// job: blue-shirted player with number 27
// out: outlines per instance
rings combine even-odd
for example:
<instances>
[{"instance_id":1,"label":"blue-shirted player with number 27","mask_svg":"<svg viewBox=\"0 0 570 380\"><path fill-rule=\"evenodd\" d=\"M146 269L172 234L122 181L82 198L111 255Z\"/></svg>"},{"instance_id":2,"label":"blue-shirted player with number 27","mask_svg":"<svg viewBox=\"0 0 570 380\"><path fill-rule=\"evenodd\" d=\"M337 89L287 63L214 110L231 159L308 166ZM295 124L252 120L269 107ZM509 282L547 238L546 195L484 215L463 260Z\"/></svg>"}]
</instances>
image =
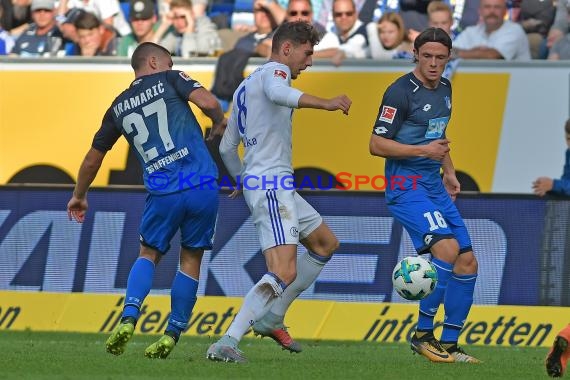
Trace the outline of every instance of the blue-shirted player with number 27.
<instances>
[{"instance_id":1,"label":"blue-shirted player with number 27","mask_svg":"<svg viewBox=\"0 0 570 380\"><path fill-rule=\"evenodd\" d=\"M105 114L102 123L80 168L76 186L67 207L69 217L83 223L87 209L87 192L106 154L122 135L136 152L143 169L145 186L148 194L140 227L140 252L129 273L122 319L106 342L107 353L122 355L134 331L145 298L151 289L155 267L170 247L170 241L180 229L180 267L174 278L171 289L171 312L165 334L144 350L145 357L166 359L187 326L190 315L195 303L203 251L211 248L218 207L217 168L206 147L202 131L188 102L196 104L213 122L213 130L223 130L227 122L219 104L212 94L182 71L172 70L173 63L169 51L156 44L147 42L139 45L132 55L131 64L136 76L132 84L115 99Z\"/></svg>"},{"instance_id":2,"label":"blue-shirted player with number 27","mask_svg":"<svg viewBox=\"0 0 570 380\"><path fill-rule=\"evenodd\" d=\"M478 265L472 250L471 241L465 225L453 201L461 188L450 156L449 142L446 138L446 130L452 111L452 96L451 83L441 76L450 58L452 41L446 32L438 28L427 28L414 40L414 53L415 69L396 80L385 92L373 130L370 142L370 154L386 158L385 173L387 178L408 178L404 183L394 183L386 189L387 206L393 215L407 230L418 254L430 253L438 274L438 286L429 296L420 301L418 326L411 340L411 349L434 362L457 362L480 363L478 359L464 352L457 344L458 338L472 305ZM441 340L436 339L433 333L435 315L442 301L446 310ZM443 168L443 181L440 173Z\"/></svg>"}]
</instances>

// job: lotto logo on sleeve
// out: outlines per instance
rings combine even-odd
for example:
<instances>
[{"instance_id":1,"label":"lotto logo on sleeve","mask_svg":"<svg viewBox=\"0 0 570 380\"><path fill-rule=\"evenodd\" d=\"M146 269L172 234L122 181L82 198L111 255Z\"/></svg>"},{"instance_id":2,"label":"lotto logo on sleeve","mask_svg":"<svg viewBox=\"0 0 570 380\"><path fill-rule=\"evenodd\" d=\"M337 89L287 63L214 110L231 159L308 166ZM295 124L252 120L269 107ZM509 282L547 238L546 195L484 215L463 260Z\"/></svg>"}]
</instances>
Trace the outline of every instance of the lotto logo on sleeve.
<instances>
[{"instance_id":1,"label":"lotto logo on sleeve","mask_svg":"<svg viewBox=\"0 0 570 380\"><path fill-rule=\"evenodd\" d=\"M379 121L383 121L392 124L394 120L397 110L396 108L383 105L382 110L380 117L379 116Z\"/></svg>"},{"instance_id":2,"label":"lotto logo on sleeve","mask_svg":"<svg viewBox=\"0 0 570 380\"><path fill-rule=\"evenodd\" d=\"M287 79L287 73L285 71L276 69L274 72L274 77L280 77L284 79Z\"/></svg>"}]
</instances>

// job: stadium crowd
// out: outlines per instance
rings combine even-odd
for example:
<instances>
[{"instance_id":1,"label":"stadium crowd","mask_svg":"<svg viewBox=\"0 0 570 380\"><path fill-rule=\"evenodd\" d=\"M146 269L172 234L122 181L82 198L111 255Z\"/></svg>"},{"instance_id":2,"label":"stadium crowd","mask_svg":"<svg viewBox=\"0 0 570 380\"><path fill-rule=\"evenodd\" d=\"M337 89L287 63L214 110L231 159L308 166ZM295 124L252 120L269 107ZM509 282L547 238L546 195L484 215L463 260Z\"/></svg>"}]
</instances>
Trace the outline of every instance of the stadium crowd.
<instances>
[{"instance_id":1,"label":"stadium crowd","mask_svg":"<svg viewBox=\"0 0 570 380\"><path fill-rule=\"evenodd\" d=\"M130 56L140 42L155 42L167 48L173 56L188 57L215 57L235 49L246 51L248 56L269 57L271 34L283 21L299 19L313 22L321 32L322 40L315 57L330 60L339 66L345 58L385 60L390 59L410 59L414 38L428 26L442 27L454 38L454 58L519 60L538 59L570 59L569 0L315 0L35 0L0 0L0 55L28 57L99 56Z\"/></svg>"}]
</instances>

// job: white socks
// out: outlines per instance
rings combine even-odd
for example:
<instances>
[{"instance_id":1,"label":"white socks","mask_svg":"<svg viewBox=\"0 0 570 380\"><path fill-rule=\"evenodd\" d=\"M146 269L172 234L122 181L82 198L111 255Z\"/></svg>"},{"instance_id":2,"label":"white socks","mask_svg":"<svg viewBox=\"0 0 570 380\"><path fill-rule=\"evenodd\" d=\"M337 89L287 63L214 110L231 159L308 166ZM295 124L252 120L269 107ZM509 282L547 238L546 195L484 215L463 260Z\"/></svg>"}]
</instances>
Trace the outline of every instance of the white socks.
<instances>
[{"instance_id":1,"label":"white socks","mask_svg":"<svg viewBox=\"0 0 570 380\"><path fill-rule=\"evenodd\" d=\"M243 336L250 326L257 320L264 316L269 310L273 304L283 293L283 289L281 285L273 274L266 273L250 290L245 297L240 310L225 334L240 341Z\"/></svg>"},{"instance_id":2,"label":"white socks","mask_svg":"<svg viewBox=\"0 0 570 380\"><path fill-rule=\"evenodd\" d=\"M286 288L281 297L274 302L270 312L283 318L287 310L295 299L314 282L322 270L325 264L329 261L330 257L322 257L308 251L298 257L297 264L297 275L295 280Z\"/></svg>"}]
</instances>

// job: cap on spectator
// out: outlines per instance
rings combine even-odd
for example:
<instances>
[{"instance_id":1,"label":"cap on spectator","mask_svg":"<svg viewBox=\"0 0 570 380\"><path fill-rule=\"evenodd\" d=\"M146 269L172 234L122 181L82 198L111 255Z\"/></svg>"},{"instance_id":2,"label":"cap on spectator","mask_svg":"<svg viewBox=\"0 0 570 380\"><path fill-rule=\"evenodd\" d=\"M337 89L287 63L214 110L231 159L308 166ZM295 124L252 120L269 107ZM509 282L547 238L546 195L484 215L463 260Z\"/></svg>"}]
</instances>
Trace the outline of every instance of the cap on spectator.
<instances>
[{"instance_id":1,"label":"cap on spectator","mask_svg":"<svg viewBox=\"0 0 570 380\"><path fill-rule=\"evenodd\" d=\"M131 19L149 19L153 17L154 13L154 5L153 1L149 0L131 0L130 7L129 15Z\"/></svg>"},{"instance_id":2,"label":"cap on spectator","mask_svg":"<svg viewBox=\"0 0 570 380\"><path fill-rule=\"evenodd\" d=\"M31 7L31 11L42 10L53 10L55 7L55 0L32 0Z\"/></svg>"}]
</instances>

